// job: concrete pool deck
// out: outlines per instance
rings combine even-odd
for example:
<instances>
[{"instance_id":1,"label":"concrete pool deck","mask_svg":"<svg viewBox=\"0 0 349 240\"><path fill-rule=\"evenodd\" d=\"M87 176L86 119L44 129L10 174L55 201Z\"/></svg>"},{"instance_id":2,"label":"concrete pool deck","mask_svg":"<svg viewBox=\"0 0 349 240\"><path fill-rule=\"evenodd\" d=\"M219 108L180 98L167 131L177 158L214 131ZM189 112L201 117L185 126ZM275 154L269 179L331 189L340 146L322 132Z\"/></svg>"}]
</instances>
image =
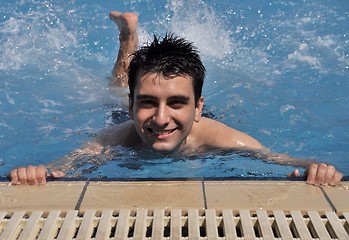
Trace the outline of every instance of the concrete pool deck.
<instances>
[{"instance_id":1,"label":"concrete pool deck","mask_svg":"<svg viewBox=\"0 0 349 240\"><path fill-rule=\"evenodd\" d=\"M76 211L75 215L108 211L121 213L126 209L130 212L137 212L137 216L140 211L146 210L145 217L149 211L154 214L159 210L175 215L176 210L181 210L178 214L183 216L195 210L202 215L218 215L222 218L226 217L223 213L229 209L232 213L232 219L236 218L235 213L255 217L263 211L266 217L271 213L277 215L279 210L286 215L285 219L296 212L299 216L310 215L314 212L323 220L324 215L332 214L338 217L342 238L337 235L329 239L349 239L349 182L345 181L335 187L325 186L311 186L302 181L267 181L239 180L192 180L177 180L155 181L142 180L138 181L55 181L49 182L44 186L10 186L8 182L0 182L0 240L6 226L5 222L20 211L23 217L34 212L39 213L43 216L51 211L67 212ZM209 219L203 221L208 225ZM273 225L270 218L267 222ZM202 239L211 239L206 236ZM259 225L262 220L257 220Z\"/></svg>"},{"instance_id":2,"label":"concrete pool deck","mask_svg":"<svg viewBox=\"0 0 349 240\"><path fill-rule=\"evenodd\" d=\"M301 181L225 181L184 180L164 181L90 181L57 181L49 182L44 186L11 186L6 182L0 183L0 211L33 211L37 210L48 211L56 209L65 210L73 209L81 211L92 208L100 210L110 208L116 209L125 208L133 209L144 208L191 208L204 209L208 208L221 209L228 208L256 210L260 209L271 210L278 209L289 210L309 210L342 212L349 211L349 182L344 182L335 187L323 186L317 187L308 185Z\"/></svg>"}]
</instances>

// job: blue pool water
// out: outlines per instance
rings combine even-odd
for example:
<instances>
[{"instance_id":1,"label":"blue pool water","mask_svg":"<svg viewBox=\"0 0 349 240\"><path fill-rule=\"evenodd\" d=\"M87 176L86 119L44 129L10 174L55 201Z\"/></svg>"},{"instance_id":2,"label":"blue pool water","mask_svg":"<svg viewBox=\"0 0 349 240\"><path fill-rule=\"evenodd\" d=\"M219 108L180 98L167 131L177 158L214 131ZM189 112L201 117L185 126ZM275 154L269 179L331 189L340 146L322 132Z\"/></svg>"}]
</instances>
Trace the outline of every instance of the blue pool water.
<instances>
[{"instance_id":1,"label":"blue pool water","mask_svg":"<svg viewBox=\"0 0 349 240\"><path fill-rule=\"evenodd\" d=\"M349 176L349 163L347 155L349 147L349 81L349 1L329 0L300 1L174 0L157 1L149 0L100 1L82 0L56 1L24 0L18 1L5 0L0 3L0 175L5 176L10 169L24 165L46 164L79 147L84 142L92 139L96 132L109 124L112 112L122 108L126 98L112 96L107 89L107 81L118 47L116 26L107 18L110 10L135 11L140 17L140 41L145 43L154 32L161 34L170 31L185 37L194 42L201 52L207 71L204 93L207 109L215 118L256 138L273 151L333 164ZM272 164L231 153L210 154L176 159L156 156L144 156L129 149L117 148L113 160L100 159L96 162L85 158L75 173L88 177L114 177L139 178L162 177L283 177L294 168Z\"/></svg>"}]
</instances>

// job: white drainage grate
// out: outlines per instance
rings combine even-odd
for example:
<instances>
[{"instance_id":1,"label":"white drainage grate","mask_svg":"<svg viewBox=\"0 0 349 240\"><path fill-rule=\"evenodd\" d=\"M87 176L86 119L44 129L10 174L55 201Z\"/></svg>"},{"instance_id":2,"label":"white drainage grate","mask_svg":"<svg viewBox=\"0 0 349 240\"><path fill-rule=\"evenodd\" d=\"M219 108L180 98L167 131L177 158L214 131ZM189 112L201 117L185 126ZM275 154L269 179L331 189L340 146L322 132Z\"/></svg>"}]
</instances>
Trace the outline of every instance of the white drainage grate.
<instances>
[{"instance_id":1,"label":"white drainage grate","mask_svg":"<svg viewBox=\"0 0 349 240\"><path fill-rule=\"evenodd\" d=\"M64 240L71 239L169 239L256 239L349 239L349 212L345 212L338 216L333 212L327 212L320 214L314 210L303 213L296 211L285 212L279 210L267 212L263 210L259 210L253 213L247 210L227 210L217 211L213 209L200 210L194 209L187 210L175 209L168 210L160 209L151 210L141 209L135 211L123 209L118 211L108 210L99 211L91 210L81 212L74 210L66 212L54 211L46 213L39 211L29 213L23 212L16 212L12 213L0 212L0 240L23 239L60 239Z\"/></svg>"}]
</instances>

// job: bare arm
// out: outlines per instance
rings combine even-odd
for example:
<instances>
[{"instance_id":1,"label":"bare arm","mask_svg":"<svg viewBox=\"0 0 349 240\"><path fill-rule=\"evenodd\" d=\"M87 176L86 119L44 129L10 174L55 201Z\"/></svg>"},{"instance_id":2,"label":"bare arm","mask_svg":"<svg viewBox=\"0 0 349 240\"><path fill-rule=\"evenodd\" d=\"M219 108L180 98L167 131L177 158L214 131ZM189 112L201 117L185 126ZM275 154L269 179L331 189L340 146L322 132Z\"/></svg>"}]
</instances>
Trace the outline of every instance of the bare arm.
<instances>
[{"instance_id":1,"label":"bare arm","mask_svg":"<svg viewBox=\"0 0 349 240\"><path fill-rule=\"evenodd\" d=\"M261 160L268 161L279 164L292 166L299 167L306 167L310 164L315 162L309 159L304 159L292 157L286 154L276 153L272 152L262 145L259 141L252 137L242 132L232 128L220 122L210 119L206 118L202 118L198 124L201 124L197 127L196 131L199 137L196 137L204 140L202 144L208 149L212 148L217 149L221 149L234 150L239 152L250 157L257 158Z\"/></svg>"},{"instance_id":2,"label":"bare arm","mask_svg":"<svg viewBox=\"0 0 349 240\"><path fill-rule=\"evenodd\" d=\"M321 185L335 185L341 181L343 174L339 171L332 165L323 163L318 163L312 160L308 159L298 158L290 156L286 154L273 153L266 149L261 150L263 151L256 151L255 156L260 159L268 161L277 163L278 164L305 168L304 177L306 177L306 183L318 186ZM301 177L301 175L297 168L291 173L288 175L291 177Z\"/></svg>"},{"instance_id":3,"label":"bare arm","mask_svg":"<svg viewBox=\"0 0 349 240\"><path fill-rule=\"evenodd\" d=\"M282 165L297 167L301 167L305 168L309 166L311 164L316 163L314 160L294 157L287 154L284 154L272 152L268 149L264 147L261 149L252 150L249 154L253 157L269 162L276 163Z\"/></svg>"},{"instance_id":4,"label":"bare arm","mask_svg":"<svg viewBox=\"0 0 349 240\"><path fill-rule=\"evenodd\" d=\"M200 126L196 130L200 139L204 139L203 144L206 148L229 149L238 151L251 157L257 158L264 161L285 165L297 167L301 167L306 169L304 175L306 178L307 183L315 185L334 185L341 181L343 174L337 170L334 166L322 163L317 163L313 160L293 157L286 154L274 153L266 148L254 138L237 130L233 129L228 126L211 119L203 118L199 121ZM290 176L300 177L301 175L297 169L288 175ZM205 131L197 131L201 129Z\"/></svg>"},{"instance_id":5,"label":"bare arm","mask_svg":"<svg viewBox=\"0 0 349 240\"><path fill-rule=\"evenodd\" d=\"M242 151L250 151L261 150L264 148L262 144L252 137L242 132L232 128L222 123L212 119L202 117L200 121L194 124L192 132L193 130L195 137L198 141L197 145L199 145L204 149L208 150L212 149L216 149Z\"/></svg>"},{"instance_id":6,"label":"bare arm","mask_svg":"<svg viewBox=\"0 0 349 240\"><path fill-rule=\"evenodd\" d=\"M131 145L131 142L135 140L134 134L132 130L132 122L127 122L119 126L115 126L104 130L93 141L85 143L81 148L75 150L61 158L51 163L47 166L30 166L13 169L9 174L9 177L13 185L29 184L30 185L45 184L47 177L57 178L62 177L69 171L74 171L87 162L95 167L101 165L110 160L112 156L109 152L107 146L111 146L122 145L126 146Z\"/></svg>"},{"instance_id":7,"label":"bare arm","mask_svg":"<svg viewBox=\"0 0 349 240\"><path fill-rule=\"evenodd\" d=\"M73 151L61 158L50 163L47 167L51 172L62 172L66 174L69 171L73 171L77 169L87 161L91 164L97 164L97 160L102 161L103 158L108 158L108 152L106 152L104 146L103 146L95 140L90 142L85 143L82 147Z\"/></svg>"},{"instance_id":8,"label":"bare arm","mask_svg":"<svg viewBox=\"0 0 349 240\"><path fill-rule=\"evenodd\" d=\"M65 176L68 171L77 169L80 165L83 158L91 155L99 154L103 148L101 145L95 142L89 142L80 149L75 150L58 160L54 161L47 166L39 165L41 166L34 166L30 165L26 167L22 167L14 169L9 173L9 177L12 184L17 185L27 185L25 184L34 185L38 185L45 184L47 177L57 178Z\"/></svg>"}]
</instances>

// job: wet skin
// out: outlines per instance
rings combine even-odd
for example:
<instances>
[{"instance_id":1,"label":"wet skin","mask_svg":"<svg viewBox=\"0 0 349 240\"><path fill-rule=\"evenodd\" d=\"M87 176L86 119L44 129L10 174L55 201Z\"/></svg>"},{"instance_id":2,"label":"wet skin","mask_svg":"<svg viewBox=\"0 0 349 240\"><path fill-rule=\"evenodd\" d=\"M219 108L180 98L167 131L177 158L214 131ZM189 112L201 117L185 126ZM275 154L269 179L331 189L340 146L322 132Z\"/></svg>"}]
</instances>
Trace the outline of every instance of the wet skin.
<instances>
[{"instance_id":1,"label":"wet skin","mask_svg":"<svg viewBox=\"0 0 349 240\"><path fill-rule=\"evenodd\" d=\"M170 153L184 150L186 139L191 131L194 122L198 122L201 117L201 112L203 104L203 98L200 98L197 105L195 103L192 82L189 77L181 76L175 76L168 79L164 78L161 74L155 73L146 73L139 78L135 92L134 97L131 101L130 106L130 113L131 117L134 121L136 130L145 145L156 151L164 153Z\"/></svg>"}]
</instances>

